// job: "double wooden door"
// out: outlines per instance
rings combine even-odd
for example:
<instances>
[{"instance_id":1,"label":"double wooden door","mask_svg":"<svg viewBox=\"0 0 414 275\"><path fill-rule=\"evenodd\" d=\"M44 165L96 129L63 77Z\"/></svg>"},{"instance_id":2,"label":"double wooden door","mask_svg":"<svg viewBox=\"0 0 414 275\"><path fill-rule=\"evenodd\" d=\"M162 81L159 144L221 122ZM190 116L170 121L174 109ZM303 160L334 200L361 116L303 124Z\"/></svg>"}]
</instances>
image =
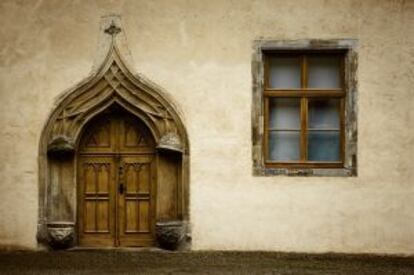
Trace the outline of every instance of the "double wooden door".
<instances>
[{"instance_id":1,"label":"double wooden door","mask_svg":"<svg viewBox=\"0 0 414 275\"><path fill-rule=\"evenodd\" d=\"M155 186L155 175L156 169L155 165L154 142L146 127L135 118L124 114L110 114L102 117L92 122L82 136L78 158L78 227L79 245L84 246L152 246L154 242Z\"/></svg>"}]
</instances>

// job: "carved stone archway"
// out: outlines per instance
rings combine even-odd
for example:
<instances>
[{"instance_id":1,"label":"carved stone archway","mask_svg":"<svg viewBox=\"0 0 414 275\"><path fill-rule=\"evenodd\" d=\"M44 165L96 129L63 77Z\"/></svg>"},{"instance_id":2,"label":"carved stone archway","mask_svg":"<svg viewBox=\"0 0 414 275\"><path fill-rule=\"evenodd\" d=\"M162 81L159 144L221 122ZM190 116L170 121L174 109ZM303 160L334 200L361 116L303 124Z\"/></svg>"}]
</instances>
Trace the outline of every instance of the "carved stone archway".
<instances>
[{"instance_id":1,"label":"carved stone archway","mask_svg":"<svg viewBox=\"0 0 414 275\"><path fill-rule=\"evenodd\" d=\"M103 17L101 28L101 44L101 48L106 48L106 55L102 59L101 63L89 77L73 88L62 95L57 102L46 123L42 132L39 151L39 209L38 240L40 244L47 244L53 247L69 247L76 244L76 201L76 178L76 152L82 130L87 123L107 109L116 104L137 117L146 125L151 132L157 144L157 161L160 165L158 172L164 175L157 178L157 185L158 193L169 200L170 205L157 205L156 219L159 223L157 230L160 235L159 239L172 247L167 241L174 239L179 240L184 233L182 225L187 223L189 217L188 212L189 193L188 189L189 173L189 144L187 134L180 115L172 102L161 89L143 77L132 73L124 58L128 53L121 52L124 36L118 35L121 31L120 24L120 18L116 16ZM163 231L167 232L168 237L162 236ZM170 178L167 173L175 173Z\"/></svg>"}]
</instances>

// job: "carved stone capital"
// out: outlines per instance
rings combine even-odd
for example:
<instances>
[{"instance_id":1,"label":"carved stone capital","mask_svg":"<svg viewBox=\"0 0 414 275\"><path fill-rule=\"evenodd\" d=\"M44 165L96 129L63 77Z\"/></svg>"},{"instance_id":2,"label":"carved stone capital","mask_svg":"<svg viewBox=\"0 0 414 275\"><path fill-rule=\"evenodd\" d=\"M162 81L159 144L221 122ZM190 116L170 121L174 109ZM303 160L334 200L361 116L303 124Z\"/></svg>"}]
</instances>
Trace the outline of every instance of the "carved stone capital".
<instances>
[{"instance_id":1,"label":"carved stone capital","mask_svg":"<svg viewBox=\"0 0 414 275\"><path fill-rule=\"evenodd\" d=\"M183 152L183 148L180 137L175 133L171 132L168 132L160 138L160 140L157 146L157 149L160 150L170 151L182 153Z\"/></svg>"},{"instance_id":2,"label":"carved stone capital","mask_svg":"<svg viewBox=\"0 0 414 275\"><path fill-rule=\"evenodd\" d=\"M54 249L65 249L71 247L72 245L73 247L75 234L74 229L74 223L68 222L58 222L54 223L50 223L47 225L48 241L49 245Z\"/></svg>"},{"instance_id":3,"label":"carved stone capital","mask_svg":"<svg viewBox=\"0 0 414 275\"><path fill-rule=\"evenodd\" d=\"M61 135L57 135L48 145L47 150L48 155L54 157L60 157L71 156L73 155L75 151L75 147L72 141L69 137Z\"/></svg>"},{"instance_id":4,"label":"carved stone capital","mask_svg":"<svg viewBox=\"0 0 414 275\"><path fill-rule=\"evenodd\" d=\"M186 222L178 220L174 220L172 221L165 221L156 223L156 237L159 245L162 248L170 250L176 250L184 240L186 233Z\"/></svg>"}]
</instances>

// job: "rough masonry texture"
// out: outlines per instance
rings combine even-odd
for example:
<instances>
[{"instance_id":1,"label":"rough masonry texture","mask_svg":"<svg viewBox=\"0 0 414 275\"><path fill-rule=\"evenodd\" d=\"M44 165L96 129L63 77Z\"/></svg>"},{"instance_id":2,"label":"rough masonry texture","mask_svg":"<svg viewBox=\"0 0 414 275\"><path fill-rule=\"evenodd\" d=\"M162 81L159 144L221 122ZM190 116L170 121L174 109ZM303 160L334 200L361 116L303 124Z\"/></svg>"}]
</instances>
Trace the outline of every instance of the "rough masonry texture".
<instances>
[{"instance_id":1,"label":"rough masonry texture","mask_svg":"<svg viewBox=\"0 0 414 275\"><path fill-rule=\"evenodd\" d=\"M42 132L63 92L98 71L107 54L106 41L113 38L102 30L101 17L118 13L122 19L122 31L115 36L126 40L118 46L125 49L128 66L167 91L188 132L188 141L191 157L182 161L192 169L188 179L188 208L193 250L264 250L281 251L414 254L414 170L412 158L414 154L414 99L412 95L414 46L414 2L401 0L287 1L248 0L232 1L142 1L24 1L0 0L0 101L2 105L0 109L0 247L38 249L37 224L47 225L47 220L39 221L39 193L44 192L39 181L43 155L38 153L53 140L42 143ZM252 172L252 46L255 41L315 40L349 39L358 41L357 97L358 115L357 177L254 176ZM68 222L76 214L62 204L59 209Z\"/></svg>"}]
</instances>

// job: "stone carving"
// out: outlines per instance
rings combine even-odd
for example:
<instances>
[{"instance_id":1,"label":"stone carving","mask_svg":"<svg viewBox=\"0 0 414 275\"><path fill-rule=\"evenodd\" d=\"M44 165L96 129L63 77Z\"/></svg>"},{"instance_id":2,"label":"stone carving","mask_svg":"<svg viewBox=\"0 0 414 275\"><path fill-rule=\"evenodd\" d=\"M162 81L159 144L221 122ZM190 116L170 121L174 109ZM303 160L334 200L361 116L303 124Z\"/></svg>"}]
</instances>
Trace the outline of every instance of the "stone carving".
<instances>
[{"instance_id":1,"label":"stone carving","mask_svg":"<svg viewBox=\"0 0 414 275\"><path fill-rule=\"evenodd\" d=\"M176 250L184 240L186 233L186 229L185 222L178 220L172 221L165 221L156 223L156 238L161 248L172 250Z\"/></svg>"},{"instance_id":2,"label":"stone carving","mask_svg":"<svg viewBox=\"0 0 414 275\"><path fill-rule=\"evenodd\" d=\"M49 156L58 157L70 156L74 154L75 148L73 143L68 137L64 136L56 136L48 146L47 151L47 152Z\"/></svg>"},{"instance_id":3,"label":"stone carving","mask_svg":"<svg viewBox=\"0 0 414 275\"><path fill-rule=\"evenodd\" d=\"M121 28L120 28L116 26L114 21L112 21L110 26L106 29L105 30L104 32L109 34L111 35L115 35L119 33L120 31L121 33Z\"/></svg>"},{"instance_id":4,"label":"stone carving","mask_svg":"<svg viewBox=\"0 0 414 275\"><path fill-rule=\"evenodd\" d=\"M106 108L113 104L118 104L128 110L132 108L136 109L137 114L155 133L159 138L168 132L175 132L180 131L182 126L177 123L179 118L170 111L167 103L159 96L153 92L151 87L148 87L133 78L129 73L119 57L116 47L114 46L108 58L112 60L108 63L107 69L104 65L102 74L94 81L94 85L89 86L85 89L81 88L72 95L60 110L52 128L49 139L52 142L59 137L65 137L69 140L75 140L81 127L89 118L93 112L103 108Z\"/></svg>"},{"instance_id":5,"label":"stone carving","mask_svg":"<svg viewBox=\"0 0 414 275\"><path fill-rule=\"evenodd\" d=\"M69 222L68 223L64 222L59 222L61 223L54 223L48 224L48 230L47 228L48 236L48 242L51 247L55 249L64 249L73 246L74 240L74 224Z\"/></svg>"},{"instance_id":6,"label":"stone carving","mask_svg":"<svg viewBox=\"0 0 414 275\"><path fill-rule=\"evenodd\" d=\"M48 243L52 246L60 248L70 245L74 238L73 226L52 227L47 223L51 220L70 220L74 222L76 218L76 200L61 200L65 197L70 198L75 197L76 183L76 158L62 158L74 153L84 126L95 117L115 105L134 115L147 126L160 148L177 151L182 155L182 182L179 183L182 189L182 195L187 198L176 198L185 202L181 205L180 214L184 220L188 218L188 183L189 165L188 156L189 152L188 137L180 116L171 99L166 95L162 89L141 75L132 73L122 56L130 56L125 50L126 41L122 40L124 36L121 32L120 18L114 16L104 17L101 27L103 33L100 50L106 49L106 55L100 51L97 55L103 62L93 68L92 74L80 83L63 94L58 100L42 132L39 151L39 242ZM65 165L59 165L65 160ZM49 191L54 189L55 193Z\"/></svg>"},{"instance_id":7,"label":"stone carving","mask_svg":"<svg viewBox=\"0 0 414 275\"><path fill-rule=\"evenodd\" d=\"M182 152L182 146L181 141L179 137L176 133L169 132L162 136L158 144L157 149L162 150L172 151L177 152Z\"/></svg>"}]
</instances>

